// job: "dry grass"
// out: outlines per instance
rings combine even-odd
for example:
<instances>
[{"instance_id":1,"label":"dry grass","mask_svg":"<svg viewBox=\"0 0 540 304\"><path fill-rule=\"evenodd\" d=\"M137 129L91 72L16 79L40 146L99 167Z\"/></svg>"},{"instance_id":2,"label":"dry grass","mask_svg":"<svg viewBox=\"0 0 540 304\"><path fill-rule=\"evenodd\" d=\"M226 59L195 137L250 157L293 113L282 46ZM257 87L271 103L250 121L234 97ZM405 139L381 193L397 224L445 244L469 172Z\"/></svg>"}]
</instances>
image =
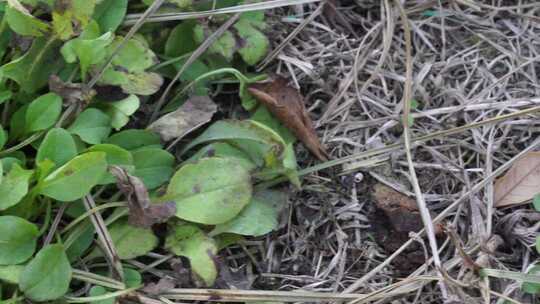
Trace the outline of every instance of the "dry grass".
<instances>
[{"instance_id":1,"label":"dry grass","mask_svg":"<svg viewBox=\"0 0 540 304\"><path fill-rule=\"evenodd\" d=\"M378 302L407 303L496 303L505 297L531 304L532 298L521 293L518 283L508 280L480 279L469 270L458 251L459 247L474 260L492 268L523 271L538 258L534 251L534 238L538 233L538 215L525 206L500 210L493 208L493 180L502 173L524 152L537 149L539 92L537 63L540 55L539 4L532 1L491 1L481 4L470 1L407 1L404 9L411 29L412 63L411 95L420 105L410 113L415 119L410 131L412 138L412 164L427 207L439 214L438 220L446 222L455 229L459 244L447 239L439 241L439 255L444 266L443 277L437 276L431 261L432 254L426 238L427 263L412 274L410 279L425 274L431 279L407 282L391 262L397 255L386 252L370 237L373 203L370 193L373 182L382 182L414 198L411 175L403 143L403 131L401 118L406 84L406 41L398 8L392 2L374 1L339 1L339 10L355 31L351 34L346 27L327 18L315 4L287 9L275 9L268 13L275 19L272 34L276 49L281 49L269 69L287 76L306 95L321 136L332 152L335 161L310 168L314 163L304 150L299 151L306 178L303 192L295 194L281 230L261 240L247 242L244 247L230 250L227 262L240 272L262 271L251 288L299 289L322 292L350 292L387 294L387 298ZM441 293L441 285L430 283L443 280L448 293ZM417 236L403 246L425 241ZM304 22L313 12L317 14L311 22ZM421 145L414 142L417 137L425 138ZM400 296L390 297L389 290ZM400 288L391 285L402 281ZM335 169L318 171L331 166Z\"/></svg>"}]
</instances>

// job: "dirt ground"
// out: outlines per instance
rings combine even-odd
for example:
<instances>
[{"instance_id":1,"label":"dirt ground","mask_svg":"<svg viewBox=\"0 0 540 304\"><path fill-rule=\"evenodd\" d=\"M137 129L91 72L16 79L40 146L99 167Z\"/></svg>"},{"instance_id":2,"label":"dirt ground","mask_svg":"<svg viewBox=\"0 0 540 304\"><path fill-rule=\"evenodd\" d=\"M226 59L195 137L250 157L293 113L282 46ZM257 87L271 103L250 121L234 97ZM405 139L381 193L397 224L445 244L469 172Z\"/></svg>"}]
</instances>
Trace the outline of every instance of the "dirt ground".
<instances>
[{"instance_id":1,"label":"dirt ground","mask_svg":"<svg viewBox=\"0 0 540 304\"><path fill-rule=\"evenodd\" d=\"M384 0L333 1L336 10L318 3L269 11L273 21L270 32L276 53L268 69L286 77L304 94L319 135L331 154L333 161L320 165L302 146L298 147L299 163L306 173L302 192L291 191L290 206L283 215L281 229L263 238L249 241L242 246L231 248L224 262L231 267L223 279L229 282L240 282L238 288L291 290L300 288L311 291L373 294L372 300L379 303L501 303L508 297L522 303L533 303L536 299L520 291L520 284L512 280L480 278L472 265L523 272L539 258L534 246L540 216L529 204L502 208L493 208L494 181L515 156L524 151L535 150L540 121L535 107L540 106L540 88L537 75L540 56L540 3L533 1L405 1L401 9L397 2ZM428 239L408 232L423 229L418 211L400 209L392 215L380 207L375 188L386 184L384 197L393 196L396 201L414 201L416 183L432 216L439 216L446 232L437 231L437 245L446 280L437 284L438 273L433 266L433 256ZM408 85L413 100L410 152L416 177L412 177L403 138L402 114ZM411 226L399 230L395 221L401 221ZM407 59L412 63L407 77ZM407 38L406 22L411 36Z\"/></svg>"}]
</instances>

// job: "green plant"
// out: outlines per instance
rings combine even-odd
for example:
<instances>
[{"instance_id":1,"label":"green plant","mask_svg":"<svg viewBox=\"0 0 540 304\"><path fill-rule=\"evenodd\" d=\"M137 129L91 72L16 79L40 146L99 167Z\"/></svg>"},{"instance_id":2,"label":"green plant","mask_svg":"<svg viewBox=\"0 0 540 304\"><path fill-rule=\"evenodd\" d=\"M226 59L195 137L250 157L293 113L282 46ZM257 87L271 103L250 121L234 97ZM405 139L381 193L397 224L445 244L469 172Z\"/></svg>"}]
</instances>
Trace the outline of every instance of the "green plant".
<instances>
[{"instance_id":1,"label":"green plant","mask_svg":"<svg viewBox=\"0 0 540 304\"><path fill-rule=\"evenodd\" d=\"M89 299L106 301L141 285L142 279L138 272L121 263L103 267L101 262L109 253L95 244L110 237L120 260L140 257L153 250L167 251L189 259L195 280L210 287L219 273L214 258L223 247L240 240L242 236L261 236L277 228L277 217L286 200L283 192L266 189L255 189L254 184L285 175L295 186L300 186L293 147L294 139L272 115L257 106L257 102L247 91L247 85L265 77L249 74L250 68L265 56L269 46L263 12L243 13L236 24L229 29L185 70L175 88L176 96L169 101L162 114L175 111L194 95L206 95L218 91L222 83L239 83L239 99L253 119L214 121L199 135L180 147L178 155L185 160L180 162L163 144L159 134L147 127L140 104L151 105L158 100L154 95L172 78L206 37L225 20L226 16L214 16L210 22L186 20L169 29L158 24L145 25L135 36L127 39L121 23L129 7L139 8L154 1L100 0L10 0L1 3L0 49L3 56L0 71L0 105L2 109L0 137L0 299L44 301L59 299L82 282L90 283ZM201 10L210 8L211 3L196 4L191 1L168 0L165 10ZM167 227L163 248L157 248L160 239L149 227L164 221ZM217 7L235 5L244 1L217 1ZM88 265L97 264L90 272L80 270L82 260ZM103 223L97 225L95 210L102 211ZM95 87L86 86L95 79Z\"/></svg>"}]
</instances>

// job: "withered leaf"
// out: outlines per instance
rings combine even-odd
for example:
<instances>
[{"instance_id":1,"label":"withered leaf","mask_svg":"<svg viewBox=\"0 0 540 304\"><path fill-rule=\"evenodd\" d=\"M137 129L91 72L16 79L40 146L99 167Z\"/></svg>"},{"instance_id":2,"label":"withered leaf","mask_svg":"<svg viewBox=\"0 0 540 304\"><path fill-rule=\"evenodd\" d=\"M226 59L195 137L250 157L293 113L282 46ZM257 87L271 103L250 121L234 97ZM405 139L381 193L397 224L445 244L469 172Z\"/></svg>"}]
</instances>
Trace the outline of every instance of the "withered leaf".
<instances>
[{"instance_id":1,"label":"withered leaf","mask_svg":"<svg viewBox=\"0 0 540 304\"><path fill-rule=\"evenodd\" d=\"M399 232L407 232L405 233L420 231L423 227L423 225L419 211L415 200L385 185L379 183L374 186L374 194L376 206L383 211L388 218L394 229ZM436 234L441 234L443 230L441 225L436 225L435 230Z\"/></svg>"},{"instance_id":2,"label":"withered leaf","mask_svg":"<svg viewBox=\"0 0 540 304\"><path fill-rule=\"evenodd\" d=\"M260 83L251 85L248 90L255 98L265 105L269 110L279 121L295 134L295 135L319 160L324 161L328 160L328 155L325 149L322 145L313 127L313 123L306 110L303 97L295 88L289 86L284 78L280 77L276 77L272 82L266 83Z\"/></svg>"},{"instance_id":3,"label":"withered leaf","mask_svg":"<svg viewBox=\"0 0 540 304\"><path fill-rule=\"evenodd\" d=\"M167 114L158 119L149 126L149 129L159 134L164 141L181 138L192 131L211 120L212 116L217 110L216 104L207 96L193 96L175 111Z\"/></svg>"},{"instance_id":4,"label":"withered leaf","mask_svg":"<svg viewBox=\"0 0 540 304\"><path fill-rule=\"evenodd\" d=\"M67 82L63 82L57 75L50 75L49 80L49 87L50 91L54 92L60 96L61 96L65 103L70 104L75 104L84 105L88 104L90 100L94 97L96 93L94 90L86 88L85 84Z\"/></svg>"},{"instance_id":5,"label":"withered leaf","mask_svg":"<svg viewBox=\"0 0 540 304\"><path fill-rule=\"evenodd\" d=\"M118 187L120 190L126 197L128 204L129 212L128 221L131 225L144 228L149 228L154 224L164 222L176 213L176 205L174 202L170 202L159 204L151 204L148 192L142 180L137 177L128 174L126 170L118 166L111 166L109 170L116 178Z\"/></svg>"},{"instance_id":6,"label":"withered leaf","mask_svg":"<svg viewBox=\"0 0 540 304\"><path fill-rule=\"evenodd\" d=\"M494 189L494 206L501 207L521 204L533 198L535 194L540 193L540 152L529 152L522 158L514 163L504 176L500 178L495 182Z\"/></svg>"},{"instance_id":7,"label":"withered leaf","mask_svg":"<svg viewBox=\"0 0 540 304\"><path fill-rule=\"evenodd\" d=\"M160 279L157 283L153 283L153 282L146 285L142 288L142 291L150 295L159 295L169 290L174 288L176 284L174 278L165 276L167 277L160 278Z\"/></svg>"}]
</instances>

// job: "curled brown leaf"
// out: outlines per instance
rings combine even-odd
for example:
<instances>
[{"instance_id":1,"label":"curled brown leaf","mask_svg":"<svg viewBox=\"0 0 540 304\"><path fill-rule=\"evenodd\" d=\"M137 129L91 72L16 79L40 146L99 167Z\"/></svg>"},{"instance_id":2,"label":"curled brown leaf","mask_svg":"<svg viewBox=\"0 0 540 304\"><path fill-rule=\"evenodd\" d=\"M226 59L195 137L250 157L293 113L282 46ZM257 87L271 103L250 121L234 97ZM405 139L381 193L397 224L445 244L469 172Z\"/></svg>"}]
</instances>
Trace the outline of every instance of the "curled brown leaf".
<instances>
[{"instance_id":1,"label":"curled brown leaf","mask_svg":"<svg viewBox=\"0 0 540 304\"><path fill-rule=\"evenodd\" d=\"M272 82L266 83L260 83L251 85L248 90L255 98L267 107L269 111L299 139L319 160L324 161L328 160L328 154L319 139L313 127L313 123L305 107L303 96L294 88L289 86L284 78L280 77L276 77Z\"/></svg>"},{"instance_id":2,"label":"curled brown leaf","mask_svg":"<svg viewBox=\"0 0 540 304\"><path fill-rule=\"evenodd\" d=\"M505 175L496 181L494 187L494 207L501 207L521 204L533 198L535 194L540 193L540 152L529 152L522 158L515 162Z\"/></svg>"},{"instance_id":3,"label":"curled brown leaf","mask_svg":"<svg viewBox=\"0 0 540 304\"><path fill-rule=\"evenodd\" d=\"M131 225L144 228L149 228L154 224L164 222L176 213L176 205L174 202L170 202L159 204L151 204L147 189L142 181L137 177L131 175L124 169L118 166L111 166L109 170L116 178L118 187L120 190L126 197L128 203L129 213L128 221Z\"/></svg>"},{"instance_id":4,"label":"curled brown leaf","mask_svg":"<svg viewBox=\"0 0 540 304\"><path fill-rule=\"evenodd\" d=\"M89 103L89 102L96 93L94 90L87 88L84 84L67 82L62 81L57 75L50 75L49 80L49 90L61 96L66 104L74 104L85 105Z\"/></svg>"}]
</instances>

